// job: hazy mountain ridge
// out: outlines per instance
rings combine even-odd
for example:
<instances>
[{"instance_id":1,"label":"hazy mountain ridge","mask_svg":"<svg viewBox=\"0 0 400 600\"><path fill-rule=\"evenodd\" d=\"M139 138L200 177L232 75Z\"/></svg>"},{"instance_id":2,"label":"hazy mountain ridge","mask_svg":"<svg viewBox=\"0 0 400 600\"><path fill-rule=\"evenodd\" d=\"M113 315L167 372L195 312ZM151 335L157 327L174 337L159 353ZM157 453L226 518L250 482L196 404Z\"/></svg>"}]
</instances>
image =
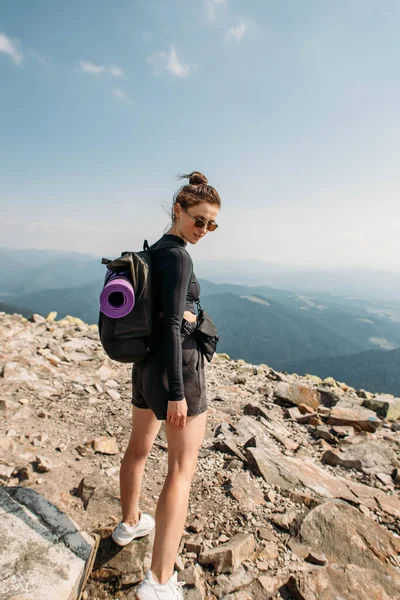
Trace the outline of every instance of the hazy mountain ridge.
<instances>
[{"instance_id":1,"label":"hazy mountain ridge","mask_svg":"<svg viewBox=\"0 0 400 600\"><path fill-rule=\"evenodd\" d=\"M219 351L255 364L266 363L279 370L331 375L363 387L363 379L367 388L388 391L392 384L398 386L391 374L394 368L389 355L378 348L398 348L400 344L400 304L394 302L380 303L376 301L344 298L326 293L320 295L295 292L264 285L252 286L242 284L218 283L201 279L201 298L203 306L215 321L220 333ZM70 313L88 323L98 323L99 295L103 284L105 269L100 260L90 255L54 253L47 251L14 251L0 249L5 267L0 286L0 297L5 303L4 312L18 312L28 317L33 311L45 316L52 311L57 311L59 319ZM384 362L389 361L388 387L380 376ZM369 377L358 359L358 355L364 356L369 366ZM355 357L352 368L343 369L351 355ZM367 351L375 352L379 360L372 360Z\"/></svg>"},{"instance_id":2,"label":"hazy mountain ridge","mask_svg":"<svg viewBox=\"0 0 400 600\"><path fill-rule=\"evenodd\" d=\"M340 381L345 381L352 386L369 390L373 392L385 392L400 395L400 348L393 350L373 350L347 356L337 357L327 357L289 363L287 367L288 372L294 372L300 375L311 373L323 378L330 376Z\"/></svg>"}]
</instances>

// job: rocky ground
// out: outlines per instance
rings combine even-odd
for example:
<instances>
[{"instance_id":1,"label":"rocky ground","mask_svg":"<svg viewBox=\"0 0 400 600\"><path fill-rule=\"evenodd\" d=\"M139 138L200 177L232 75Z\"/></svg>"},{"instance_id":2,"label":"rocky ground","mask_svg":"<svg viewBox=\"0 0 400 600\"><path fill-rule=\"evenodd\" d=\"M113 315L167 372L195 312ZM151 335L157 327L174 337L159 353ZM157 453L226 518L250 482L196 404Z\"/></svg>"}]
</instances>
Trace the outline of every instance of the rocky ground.
<instances>
[{"instance_id":1,"label":"rocky ground","mask_svg":"<svg viewBox=\"0 0 400 600\"><path fill-rule=\"evenodd\" d=\"M256 600L260 599L347 600L400 600L400 399L355 390L334 380L278 373L266 365L250 365L219 354L207 368L209 408L208 427L193 484L188 518L176 565L188 600ZM27 486L40 492L89 532L96 532L101 539L93 571L82 598L130 600L150 561L152 536L134 542L122 550L110 540L110 532L120 517L118 476L120 461L130 433L130 366L110 362L99 345L97 329L69 316L56 322L54 313L45 319L36 314L30 322L20 316L0 313L0 481L6 486ZM166 441L162 429L147 464L141 507L153 514L166 470Z\"/></svg>"}]
</instances>

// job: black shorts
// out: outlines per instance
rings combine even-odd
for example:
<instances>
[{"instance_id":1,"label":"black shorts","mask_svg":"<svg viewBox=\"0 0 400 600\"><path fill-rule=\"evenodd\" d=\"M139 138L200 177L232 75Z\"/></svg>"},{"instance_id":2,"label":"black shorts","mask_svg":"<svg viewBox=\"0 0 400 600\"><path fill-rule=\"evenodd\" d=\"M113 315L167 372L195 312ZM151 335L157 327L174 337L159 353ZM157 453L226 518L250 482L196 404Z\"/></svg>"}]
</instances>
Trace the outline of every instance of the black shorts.
<instances>
[{"instance_id":1,"label":"black shorts","mask_svg":"<svg viewBox=\"0 0 400 600\"><path fill-rule=\"evenodd\" d=\"M132 376L132 389L133 393L132 404L138 408L151 409L154 413L158 420L165 420L167 416L167 407L169 399L167 378L162 343L159 343L144 361L133 365ZM200 350L196 339L191 335L186 335L182 342L182 368L185 398L188 406L188 416L199 415L207 410L206 387L205 381L204 358Z\"/></svg>"}]
</instances>

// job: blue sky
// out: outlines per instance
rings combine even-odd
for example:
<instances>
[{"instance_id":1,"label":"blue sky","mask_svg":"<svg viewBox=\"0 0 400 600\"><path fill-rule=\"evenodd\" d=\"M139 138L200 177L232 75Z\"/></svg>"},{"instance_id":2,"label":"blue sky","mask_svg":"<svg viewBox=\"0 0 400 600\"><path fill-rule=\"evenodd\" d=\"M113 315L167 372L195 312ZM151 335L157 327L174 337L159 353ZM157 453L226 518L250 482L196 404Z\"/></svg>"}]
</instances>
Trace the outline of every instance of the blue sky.
<instances>
[{"instance_id":1,"label":"blue sky","mask_svg":"<svg viewBox=\"0 0 400 600\"><path fill-rule=\"evenodd\" d=\"M162 207L169 207L177 184L172 173L201 170L220 193L223 202L219 229L191 251L196 259L242 257L303 266L365 266L399 270L400 239L400 71L400 3L396 0L301 0L71 0L59 3L52 0L2 0L0 4L0 246L50 248L114 255L128 248L137 249L145 237L155 242L169 221Z\"/></svg>"}]
</instances>

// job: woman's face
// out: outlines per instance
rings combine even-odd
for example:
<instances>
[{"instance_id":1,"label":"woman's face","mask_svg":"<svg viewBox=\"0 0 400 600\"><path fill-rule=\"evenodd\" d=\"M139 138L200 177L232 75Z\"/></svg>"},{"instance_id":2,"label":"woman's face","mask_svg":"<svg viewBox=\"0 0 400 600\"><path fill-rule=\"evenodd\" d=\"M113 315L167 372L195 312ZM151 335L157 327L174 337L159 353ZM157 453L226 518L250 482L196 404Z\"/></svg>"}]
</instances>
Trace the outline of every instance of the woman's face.
<instances>
[{"instance_id":1,"label":"woman's face","mask_svg":"<svg viewBox=\"0 0 400 600\"><path fill-rule=\"evenodd\" d=\"M177 232L187 243L195 244L208 233L207 224L215 223L220 208L207 202L202 202L198 204L184 209L181 205L177 203L174 208L176 219L174 225ZM202 227L198 227L200 219L204 225Z\"/></svg>"}]
</instances>

